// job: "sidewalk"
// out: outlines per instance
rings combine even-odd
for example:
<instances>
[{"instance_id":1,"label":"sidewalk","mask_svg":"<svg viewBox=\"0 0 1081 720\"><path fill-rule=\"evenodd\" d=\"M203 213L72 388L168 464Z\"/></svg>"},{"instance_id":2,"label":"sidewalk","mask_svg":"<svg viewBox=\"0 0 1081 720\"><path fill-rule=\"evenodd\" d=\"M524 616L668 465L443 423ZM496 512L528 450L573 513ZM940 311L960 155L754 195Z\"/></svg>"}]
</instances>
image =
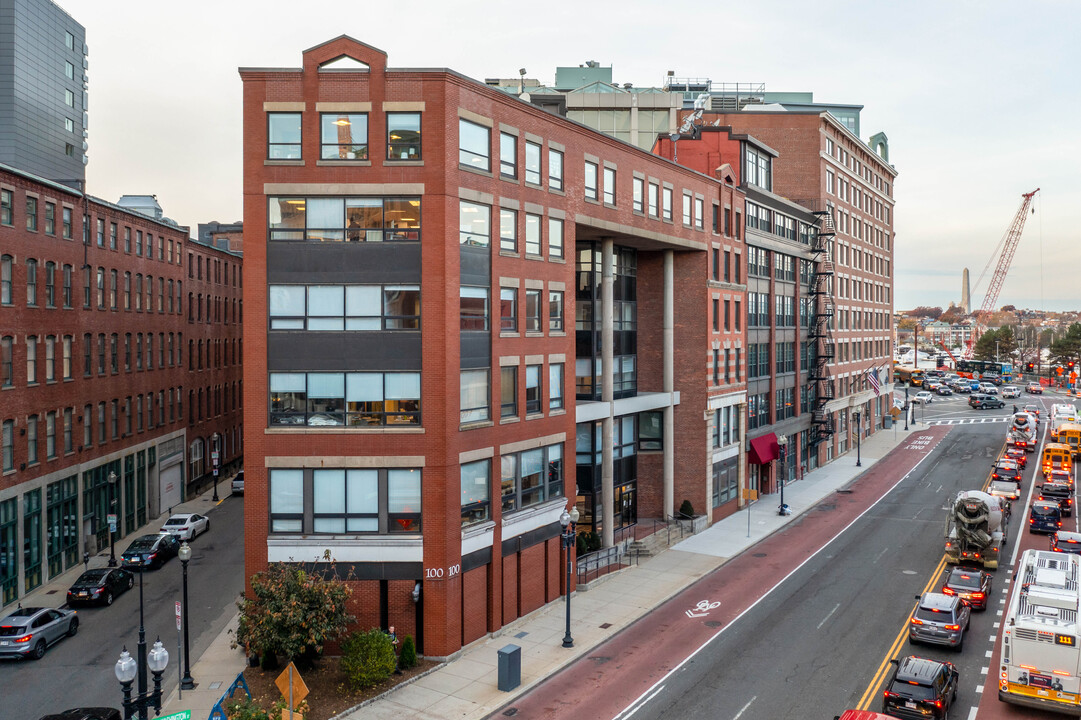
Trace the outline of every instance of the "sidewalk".
<instances>
[{"instance_id":1,"label":"sidewalk","mask_svg":"<svg viewBox=\"0 0 1081 720\"><path fill-rule=\"evenodd\" d=\"M797 518L824 497L847 484L925 426L913 425L910 430L883 430L861 443L861 467L856 467L856 454L854 450L785 487L785 500L793 514L778 516L779 494L770 495L750 507L750 533L746 511L740 511L644 562L616 573L587 590L583 589L573 594L571 630L575 643L573 650L560 646L565 629L565 603L556 601L463 649L459 657L422 677L340 717L352 720L397 720L402 717L482 719L599 645L708 573ZM511 643L521 646L522 684L511 693L497 690L497 650Z\"/></svg>"}]
</instances>

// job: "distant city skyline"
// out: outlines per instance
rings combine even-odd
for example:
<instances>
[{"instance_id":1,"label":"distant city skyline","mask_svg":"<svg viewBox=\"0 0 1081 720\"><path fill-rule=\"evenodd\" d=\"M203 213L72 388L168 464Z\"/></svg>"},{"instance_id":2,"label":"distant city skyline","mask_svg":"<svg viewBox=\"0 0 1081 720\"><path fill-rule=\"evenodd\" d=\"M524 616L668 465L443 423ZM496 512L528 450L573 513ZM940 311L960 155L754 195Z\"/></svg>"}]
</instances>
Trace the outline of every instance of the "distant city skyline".
<instances>
[{"instance_id":1,"label":"distant city skyline","mask_svg":"<svg viewBox=\"0 0 1081 720\"><path fill-rule=\"evenodd\" d=\"M66 0L60 5L88 29L90 90L88 190L114 203L123 194L156 194L167 216L195 230L198 223L242 219L240 90L238 66L298 67L302 50L344 33L387 51L391 67L447 67L474 78L515 77L522 66L530 77L552 83L556 67L593 61L613 66L615 82L660 86L668 69L682 77L707 77L717 82L761 82L771 91L812 91L817 102L862 104L861 140L881 131L889 137L891 162L898 168L894 307L960 303L962 267L972 271L972 307L981 305L988 280L976 284L1026 192L1041 187L998 304L1064 311L1079 305L1073 274L1081 179L1074 166L1079 143L1072 126L1081 112L1081 97L1069 73L1081 64L1081 51L1069 32L1081 19L1081 5L1047 0L1027 4L1023 13L1007 1L942 5L922 0L897 8L841 0L815 5L774 0L738 6L696 8L661 19L654 4L645 2L549 3L544 14L523 22L520 7L496 2L454 3L420 2L409 15L409 33L398 32L405 21L393 6L366 6L359 20L354 4L327 2L320 13L296 13L294 5L272 0L259 4L214 4L212 21L189 5L148 5L125 0L103 5L89 0ZM703 42L690 28L717 28L718 42ZM482 42L465 42L447 28L465 28Z\"/></svg>"}]
</instances>

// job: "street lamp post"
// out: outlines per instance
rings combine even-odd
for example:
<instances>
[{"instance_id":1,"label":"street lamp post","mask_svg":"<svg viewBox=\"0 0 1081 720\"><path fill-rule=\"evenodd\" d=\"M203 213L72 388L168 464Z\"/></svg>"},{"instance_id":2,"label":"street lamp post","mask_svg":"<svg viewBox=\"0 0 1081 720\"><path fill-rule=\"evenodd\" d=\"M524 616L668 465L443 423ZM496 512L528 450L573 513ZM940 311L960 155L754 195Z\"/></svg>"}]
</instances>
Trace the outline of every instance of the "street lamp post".
<instances>
[{"instance_id":1,"label":"street lamp post","mask_svg":"<svg viewBox=\"0 0 1081 720\"><path fill-rule=\"evenodd\" d=\"M785 465L788 440L786 436L782 435L777 438L780 454L779 480L780 492L780 504L778 510L778 514L783 516L788 514L788 508L784 501L784 490L786 482Z\"/></svg>"},{"instance_id":2,"label":"street lamp post","mask_svg":"<svg viewBox=\"0 0 1081 720\"><path fill-rule=\"evenodd\" d=\"M116 488L117 476L114 471L110 471L107 477L110 493L110 514L116 517ZM117 563L115 555L115 535L114 524L109 524L110 544L110 556L107 567L117 567Z\"/></svg>"},{"instance_id":3,"label":"street lamp post","mask_svg":"<svg viewBox=\"0 0 1081 720\"><path fill-rule=\"evenodd\" d=\"M565 635L562 642L563 648L570 648L574 646L570 628L571 606L571 592L570 588L571 582L572 560L571 552L576 538L576 524L580 515L576 506L572 506L570 513L565 510L561 513L559 521L563 529L561 537L566 557L566 624Z\"/></svg>"},{"instance_id":4,"label":"street lamp post","mask_svg":"<svg viewBox=\"0 0 1081 720\"><path fill-rule=\"evenodd\" d=\"M151 707L156 715L160 713L162 700L162 675L168 663L168 652L163 646L159 637L148 654L146 646L143 607L143 571L140 571L139 596L140 624L136 659L129 654L125 645L113 670L122 687L124 716L128 720L137 715L140 720L148 720ZM146 671L148 666L153 675L154 688L153 692L148 692ZM132 699L132 682L138 678L138 694Z\"/></svg>"},{"instance_id":5,"label":"street lamp post","mask_svg":"<svg viewBox=\"0 0 1081 720\"><path fill-rule=\"evenodd\" d=\"M184 542L178 552L178 556L182 564L182 598L183 602L182 613L184 644L184 676L181 681L181 690L191 690L195 688L195 683L191 675L190 666L189 617L188 590L188 563L191 558L192 552L188 543Z\"/></svg>"},{"instance_id":6,"label":"street lamp post","mask_svg":"<svg viewBox=\"0 0 1081 720\"><path fill-rule=\"evenodd\" d=\"M905 424L904 430L909 431L909 414L910 410L909 397L909 388L907 385L905 388L905 402L904 406Z\"/></svg>"},{"instance_id":7,"label":"street lamp post","mask_svg":"<svg viewBox=\"0 0 1081 720\"><path fill-rule=\"evenodd\" d=\"M862 415L860 411L856 411L854 414L857 426L856 441L857 439L857 458L856 467L861 467L861 424Z\"/></svg>"},{"instance_id":8,"label":"street lamp post","mask_svg":"<svg viewBox=\"0 0 1081 720\"><path fill-rule=\"evenodd\" d=\"M215 502L219 502L218 489L218 444L219 436L216 431L212 436L212 468L214 483L212 500Z\"/></svg>"}]
</instances>

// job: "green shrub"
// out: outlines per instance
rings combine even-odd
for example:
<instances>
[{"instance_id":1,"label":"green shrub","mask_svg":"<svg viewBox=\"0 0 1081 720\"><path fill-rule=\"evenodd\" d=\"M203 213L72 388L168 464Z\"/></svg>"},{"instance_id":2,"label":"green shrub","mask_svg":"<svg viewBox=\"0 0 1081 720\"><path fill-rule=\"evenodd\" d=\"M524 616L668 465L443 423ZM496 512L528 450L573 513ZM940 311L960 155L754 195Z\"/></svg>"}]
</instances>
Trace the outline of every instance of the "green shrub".
<instances>
[{"instance_id":1,"label":"green shrub","mask_svg":"<svg viewBox=\"0 0 1081 720\"><path fill-rule=\"evenodd\" d=\"M583 555L600 549L601 545L601 538L596 532L590 531L577 534L576 546L578 555Z\"/></svg>"},{"instance_id":2,"label":"green shrub","mask_svg":"<svg viewBox=\"0 0 1081 720\"><path fill-rule=\"evenodd\" d=\"M679 510L679 515L685 518L694 518L694 513L693 506L689 500L685 499L681 504Z\"/></svg>"},{"instance_id":3,"label":"green shrub","mask_svg":"<svg viewBox=\"0 0 1081 720\"><path fill-rule=\"evenodd\" d=\"M246 698L242 700L231 700L226 703L226 712L231 720L270 720L270 716L268 712L250 699Z\"/></svg>"},{"instance_id":4,"label":"green shrub","mask_svg":"<svg viewBox=\"0 0 1081 720\"><path fill-rule=\"evenodd\" d=\"M387 679L396 667L396 659L391 639L382 629L375 628L366 632L355 632L346 639L341 647L342 654L340 665L353 689L359 690L371 687Z\"/></svg>"},{"instance_id":5,"label":"green shrub","mask_svg":"<svg viewBox=\"0 0 1081 720\"><path fill-rule=\"evenodd\" d=\"M403 669L408 669L414 667L418 664L415 643L412 636L407 635L403 641L399 658L399 666Z\"/></svg>"}]
</instances>

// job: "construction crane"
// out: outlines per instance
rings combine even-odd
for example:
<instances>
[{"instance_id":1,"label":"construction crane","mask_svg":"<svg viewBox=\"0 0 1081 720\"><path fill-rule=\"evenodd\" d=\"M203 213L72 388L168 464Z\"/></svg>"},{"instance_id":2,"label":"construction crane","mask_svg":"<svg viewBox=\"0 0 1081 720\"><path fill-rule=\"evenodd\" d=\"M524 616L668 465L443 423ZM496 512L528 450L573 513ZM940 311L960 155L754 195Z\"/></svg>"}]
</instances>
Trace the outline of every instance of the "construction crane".
<instances>
[{"instance_id":1,"label":"construction crane","mask_svg":"<svg viewBox=\"0 0 1081 720\"><path fill-rule=\"evenodd\" d=\"M936 340L937 344L942 347L942 348L950 359L954 364L954 369L956 369L958 360L942 340Z\"/></svg>"},{"instance_id":2,"label":"construction crane","mask_svg":"<svg viewBox=\"0 0 1081 720\"><path fill-rule=\"evenodd\" d=\"M1023 230L1033 198L1040 188L1022 195L1022 203L1006 233L1000 242L992 259L997 255L998 261L980 310L975 313L976 324L972 335L966 342L965 358L971 358L973 346L977 335L982 335L987 319L993 314L1003 283L1008 272ZM977 283L982 279L990 265L990 260Z\"/></svg>"}]
</instances>

